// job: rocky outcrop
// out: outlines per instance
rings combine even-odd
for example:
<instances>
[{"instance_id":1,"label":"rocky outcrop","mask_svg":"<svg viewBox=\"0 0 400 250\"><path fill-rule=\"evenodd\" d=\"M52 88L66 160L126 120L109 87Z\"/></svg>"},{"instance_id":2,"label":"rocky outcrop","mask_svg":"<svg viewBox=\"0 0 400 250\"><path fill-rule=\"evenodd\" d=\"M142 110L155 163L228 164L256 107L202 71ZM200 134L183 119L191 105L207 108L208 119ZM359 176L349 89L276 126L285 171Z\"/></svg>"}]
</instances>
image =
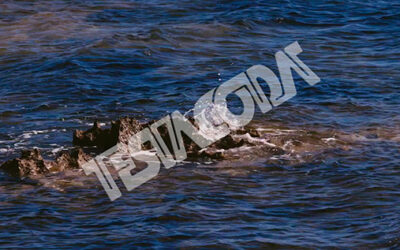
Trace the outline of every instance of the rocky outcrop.
<instances>
[{"instance_id":1,"label":"rocky outcrop","mask_svg":"<svg viewBox=\"0 0 400 250\"><path fill-rule=\"evenodd\" d=\"M86 131L79 130L75 130L73 137L73 144L79 146L92 146L96 147L100 150L105 150L113 146L119 142L126 144L131 136L140 131L144 127L141 123L135 119L127 117L125 117L113 122L112 120L110 128L102 129L98 121L94 122L93 127Z\"/></svg>"},{"instance_id":2,"label":"rocky outcrop","mask_svg":"<svg viewBox=\"0 0 400 250\"><path fill-rule=\"evenodd\" d=\"M64 151L60 153L57 157L55 161L51 162L50 163L50 169L52 172L56 172L63 171L69 169L78 169L85 163L91 159L91 157L85 153L84 152L81 148L75 148L73 149L68 151Z\"/></svg>"},{"instance_id":3,"label":"rocky outcrop","mask_svg":"<svg viewBox=\"0 0 400 250\"><path fill-rule=\"evenodd\" d=\"M55 160L49 161L43 159L38 149L28 150L23 151L20 158L13 159L6 162L0 166L0 170L3 170L13 176L19 177L30 176L60 172L69 169L78 169L91 158L83 149L98 154L110 148L118 143L127 145L130 137L139 132L144 128L150 126L154 121L146 123L141 123L137 120L129 117L125 117L111 122L110 128L102 128L98 122L95 122L91 128L85 131L80 130L76 130L73 135L73 143L77 148L61 152L57 155ZM189 160L210 159L220 159L229 158L227 154L231 150L244 146L258 146L263 139L257 129L245 128L233 132L206 148L202 149L187 136L183 134L184 143ZM271 146L275 144L266 143L263 147L265 152L271 155L279 155L285 152L281 147ZM172 145L170 140L170 136L166 127L160 126L159 132L165 143L172 153ZM143 149L150 149L151 145L145 144ZM196 126L193 118L188 118L192 123ZM273 141L273 137L268 141Z\"/></svg>"},{"instance_id":4,"label":"rocky outcrop","mask_svg":"<svg viewBox=\"0 0 400 250\"><path fill-rule=\"evenodd\" d=\"M4 171L10 175L14 177L32 176L41 174L50 173L46 163L42 157L38 149L34 149L32 150L23 150L20 158L13 159L6 162L0 166L0 169Z\"/></svg>"},{"instance_id":5,"label":"rocky outcrop","mask_svg":"<svg viewBox=\"0 0 400 250\"><path fill-rule=\"evenodd\" d=\"M102 129L99 123L95 122L92 127L86 131L76 130L73 135L73 144L79 147L73 149L60 152L53 161L43 159L39 150L38 149L26 150L22 151L21 156L17 158L7 161L0 166L0 169L12 176L17 177L29 177L46 174L61 172L70 169L79 169L84 163L88 161L91 157L83 151L82 147L96 148L96 152L99 153L113 146L119 142L127 144L130 137L142 129L143 125L135 119L127 117L111 122L111 127L109 128Z\"/></svg>"},{"instance_id":6,"label":"rocky outcrop","mask_svg":"<svg viewBox=\"0 0 400 250\"><path fill-rule=\"evenodd\" d=\"M79 148L75 148L68 151L64 151L60 153L54 161L44 160L39 150L38 149L28 150L22 150L21 157L7 161L0 166L0 170L2 170L12 176L18 178L25 177L29 176L29 177L57 172L64 171L68 169L76 169L81 167L81 165L88 161L91 157L85 153Z\"/></svg>"},{"instance_id":7,"label":"rocky outcrop","mask_svg":"<svg viewBox=\"0 0 400 250\"><path fill-rule=\"evenodd\" d=\"M142 124L133 118L125 117L113 122L112 120L110 128L102 129L98 122L95 122L93 127L86 131L78 130L74 131L73 140L74 145L90 147L96 147L100 150L105 150L113 146L119 142L123 144L127 145L130 137L144 128L155 122L156 121L151 121L145 124ZM217 149L227 149L239 147L245 144L251 145L251 143L240 140L235 140L230 134L210 146L210 148L203 150L196 144L192 141L187 136L183 135L183 138L187 153L189 158L200 158L223 159L223 153ZM166 127L160 127L158 131L169 149L172 150L172 145L170 140L170 136ZM151 145L144 145L144 149L149 149ZM194 122L194 119L189 118L189 121ZM244 129L241 133L244 133Z\"/></svg>"}]
</instances>

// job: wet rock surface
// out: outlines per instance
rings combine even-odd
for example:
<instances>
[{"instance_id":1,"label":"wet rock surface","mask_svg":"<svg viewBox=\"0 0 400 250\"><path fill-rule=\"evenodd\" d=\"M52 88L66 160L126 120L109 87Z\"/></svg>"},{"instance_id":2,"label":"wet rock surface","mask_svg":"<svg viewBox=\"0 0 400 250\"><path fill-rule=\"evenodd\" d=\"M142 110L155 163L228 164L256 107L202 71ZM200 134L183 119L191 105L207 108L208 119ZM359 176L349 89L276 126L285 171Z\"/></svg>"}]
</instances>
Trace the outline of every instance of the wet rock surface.
<instances>
[{"instance_id":1,"label":"wet rock surface","mask_svg":"<svg viewBox=\"0 0 400 250\"><path fill-rule=\"evenodd\" d=\"M98 121L94 122L93 127L86 131L76 130L73 135L73 144L79 146L95 146L100 150L104 150L109 148L113 146L119 142L126 144L131 136L136 133L140 131L143 127L141 123L135 119L127 117L125 117L113 122L112 120L110 128L102 129Z\"/></svg>"},{"instance_id":2,"label":"wet rock surface","mask_svg":"<svg viewBox=\"0 0 400 250\"><path fill-rule=\"evenodd\" d=\"M54 162L51 162L51 170L52 172L56 172L63 171L69 169L78 169L85 163L91 159L91 157L87 154L80 148L75 148L73 149L68 151L60 152L60 153Z\"/></svg>"},{"instance_id":3,"label":"wet rock surface","mask_svg":"<svg viewBox=\"0 0 400 250\"><path fill-rule=\"evenodd\" d=\"M77 169L92 157L83 152L83 150L79 148L73 148L75 149L65 151L60 153L54 161L44 160L39 150L37 149L27 150L23 150L20 157L7 161L0 166L0 170L2 170L11 176L19 178L24 177L31 177L35 176L63 171L69 169Z\"/></svg>"},{"instance_id":4,"label":"wet rock surface","mask_svg":"<svg viewBox=\"0 0 400 250\"><path fill-rule=\"evenodd\" d=\"M298 130L272 129L263 129L259 130L251 127L246 127L235 131L212 144L208 147L202 149L187 136L183 132L182 136L189 161L232 159L240 159L246 156L260 155L267 156L278 156L286 154L297 154L303 152L318 151L328 147L335 138L330 138L324 142L324 137L329 136L333 136L331 133L323 134L307 131ZM44 160L38 149L28 150L22 151L21 157L10 160L1 165L0 169L13 176L20 177L40 175L60 172L70 169L79 169L86 162L92 158L87 153L100 154L118 143L127 147L130 137L138 132L154 123L154 120L147 123L141 123L135 118L124 117L112 122L110 128L102 128L98 122L94 122L93 126L86 131L76 130L73 135L73 144L77 147L72 149L60 152L53 161ZM158 130L167 147L173 153L171 140L168 130L165 126L160 126ZM153 147L150 143L146 143L141 147L145 150L149 150ZM193 118L188 118L195 126Z\"/></svg>"},{"instance_id":5,"label":"wet rock surface","mask_svg":"<svg viewBox=\"0 0 400 250\"><path fill-rule=\"evenodd\" d=\"M32 150L23 150L20 157L7 161L1 165L0 169L12 176L15 177L31 176L36 175L48 173L49 171L44 160L41 155L39 149L34 149Z\"/></svg>"}]
</instances>

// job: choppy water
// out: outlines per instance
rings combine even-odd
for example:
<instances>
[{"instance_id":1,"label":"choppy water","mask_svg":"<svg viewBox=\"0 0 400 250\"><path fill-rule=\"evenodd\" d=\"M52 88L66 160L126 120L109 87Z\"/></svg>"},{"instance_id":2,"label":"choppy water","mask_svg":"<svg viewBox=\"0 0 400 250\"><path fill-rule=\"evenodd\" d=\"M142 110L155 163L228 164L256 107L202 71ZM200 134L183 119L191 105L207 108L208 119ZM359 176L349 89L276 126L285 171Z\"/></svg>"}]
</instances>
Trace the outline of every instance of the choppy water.
<instances>
[{"instance_id":1,"label":"choppy water","mask_svg":"<svg viewBox=\"0 0 400 250\"><path fill-rule=\"evenodd\" d=\"M156 119L177 109L183 112L190 109L202 94L255 64L262 64L277 70L273 53L298 40L304 51L299 57L323 80L313 88L297 79L298 96L266 114L258 114L254 123L282 147L289 147L291 153L283 156L264 157L260 148L244 148L234 158L211 164L189 163L160 173L157 178L131 192L123 190L123 197L114 202L110 202L96 179L77 172L68 172L40 179L40 185L16 182L1 174L0 181L0 247L163 247L296 248L334 247L343 248L400 247L400 115L399 107L400 73L400 4L395 1L217 1L133 1L2 1L0 5L0 161L17 156L22 148L40 147L49 158L62 148L71 147L73 129L87 129L96 118L105 123L125 114L143 120Z\"/></svg>"}]
</instances>

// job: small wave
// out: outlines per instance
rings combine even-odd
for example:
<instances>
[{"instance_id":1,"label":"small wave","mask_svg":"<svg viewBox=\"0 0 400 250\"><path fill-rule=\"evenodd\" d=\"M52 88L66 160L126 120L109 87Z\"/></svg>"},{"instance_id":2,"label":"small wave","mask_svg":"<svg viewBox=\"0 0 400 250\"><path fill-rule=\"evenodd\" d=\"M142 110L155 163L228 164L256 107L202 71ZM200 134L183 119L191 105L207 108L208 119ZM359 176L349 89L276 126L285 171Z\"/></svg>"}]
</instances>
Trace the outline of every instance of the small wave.
<instances>
[{"instance_id":1,"label":"small wave","mask_svg":"<svg viewBox=\"0 0 400 250\"><path fill-rule=\"evenodd\" d=\"M10 149L6 148L0 148L0 153L6 153L10 151Z\"/></svg>"}]
</instances>

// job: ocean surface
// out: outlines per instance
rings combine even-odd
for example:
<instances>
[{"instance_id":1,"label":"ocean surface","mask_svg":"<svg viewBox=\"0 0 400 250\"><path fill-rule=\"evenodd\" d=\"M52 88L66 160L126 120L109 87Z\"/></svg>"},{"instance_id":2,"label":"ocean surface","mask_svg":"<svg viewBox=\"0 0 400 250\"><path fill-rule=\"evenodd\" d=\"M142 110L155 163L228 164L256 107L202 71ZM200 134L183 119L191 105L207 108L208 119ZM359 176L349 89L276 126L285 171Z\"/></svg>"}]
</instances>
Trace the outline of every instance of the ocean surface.
<instances>
[{"instance_id":1,"label":"ocean surface","mask_svg":"<svg viewBox=\"0 0 400 250\"><path fill-rule=\"evenodd\" d=\"M396 1L293 1L58 1L0 1L0 162L19 156L22 149L39 148L47 159L52 159L59 151L73 147L72 134L75 129L88 129L96 119L106 126L113 120L123 116L130 116L142 121L160 118L176 110L183 113L191 109L202 94L258 63L277 71L274 54L297 40L304 51L299 56L322 80L312 88L296 75L297 96L266 114L258 112L252 124L275 144L287 150L284 155L267 155L258 147L240 147L231 159L209 162L189 162L161 172L158 177L130 192L120 185L123 196L114 202L110 201L95 176L87 176L77 170L39 178L39 184L12 179L0 172L0 248L7 248L184 248L282 248L286 249L321 248L400 249L400 3Z\"/></svg>"}]
</instances>

